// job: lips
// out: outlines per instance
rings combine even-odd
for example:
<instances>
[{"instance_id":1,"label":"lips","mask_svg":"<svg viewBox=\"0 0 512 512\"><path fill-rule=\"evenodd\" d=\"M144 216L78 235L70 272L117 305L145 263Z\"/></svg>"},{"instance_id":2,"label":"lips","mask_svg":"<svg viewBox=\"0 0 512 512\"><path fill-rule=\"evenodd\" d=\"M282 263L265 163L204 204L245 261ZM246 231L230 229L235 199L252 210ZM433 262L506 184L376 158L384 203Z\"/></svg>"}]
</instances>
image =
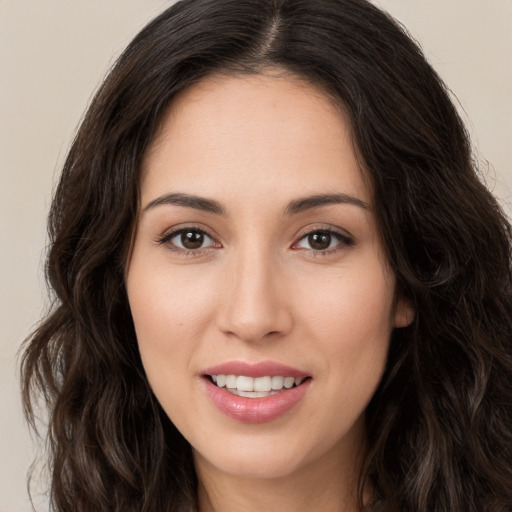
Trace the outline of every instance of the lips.
<instances>
[{"instance_id":1,"label":"lips","mask_svg":"<svg viewBox=\"0 0 512 512\"><path fill-rule=\"evenodd\" d=\"M212 367L204 371L203 380L207 394L216 407L224 414L232 419L247 423L260 423L274 420L284 415L296 406L305 395L310 385L311 377L306 373L291 367L272 362L265 362L252 364L236 361Z\"/></svg>"}]
</instances>

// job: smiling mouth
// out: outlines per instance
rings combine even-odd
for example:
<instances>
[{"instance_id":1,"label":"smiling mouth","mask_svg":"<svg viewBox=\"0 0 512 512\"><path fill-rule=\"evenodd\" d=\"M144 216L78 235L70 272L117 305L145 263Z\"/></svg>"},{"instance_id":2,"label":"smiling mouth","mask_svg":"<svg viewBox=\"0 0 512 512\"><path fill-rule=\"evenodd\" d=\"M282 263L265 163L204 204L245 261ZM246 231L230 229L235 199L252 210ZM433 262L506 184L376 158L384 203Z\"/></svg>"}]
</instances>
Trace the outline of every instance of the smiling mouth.
<instances>
[{"instance_id":1,"label":"smiling mouth","mask_svg":"<svg viewBox=\"0 0 512 512\"><path fill-rule=\"evenodd\" d=\"M299 386L305 381L310 379L310 377L303 378L288 376L272 376L252 377L240 375L230 375L218 374L216 375L207 375L211 382L217 386L224 389L231 394L248 398L262 398L278 394Z\"/></svg>"}]
</instances>

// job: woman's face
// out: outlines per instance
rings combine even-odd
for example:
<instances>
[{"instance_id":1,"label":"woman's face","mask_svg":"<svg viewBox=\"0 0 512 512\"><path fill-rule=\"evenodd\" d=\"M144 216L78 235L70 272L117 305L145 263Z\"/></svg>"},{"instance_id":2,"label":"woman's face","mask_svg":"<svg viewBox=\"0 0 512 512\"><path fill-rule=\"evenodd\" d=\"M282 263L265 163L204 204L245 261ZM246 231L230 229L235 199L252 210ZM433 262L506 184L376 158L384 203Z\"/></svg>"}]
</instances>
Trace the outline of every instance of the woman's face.
<instances>
[{"instance_id":1,"label":"woman's face","mask_svg":"<svg viewBox=\"0 0 512 512\"><path fill-rule=\"evenodd\" d=\"M171 420L193 446L197 468L248 477L281 477L315 466L329 467L351 459L364 441L363 413L384 372L391 330L409 323L413 312L395 295L395 280L385 261L371 199L352 147L350 129L342 112L320 91L292 77L262 76L210 77L185 91L174 102L143 163L140 217L125 281L144 368L154 393Z\"/></svg>"}]
</instances>

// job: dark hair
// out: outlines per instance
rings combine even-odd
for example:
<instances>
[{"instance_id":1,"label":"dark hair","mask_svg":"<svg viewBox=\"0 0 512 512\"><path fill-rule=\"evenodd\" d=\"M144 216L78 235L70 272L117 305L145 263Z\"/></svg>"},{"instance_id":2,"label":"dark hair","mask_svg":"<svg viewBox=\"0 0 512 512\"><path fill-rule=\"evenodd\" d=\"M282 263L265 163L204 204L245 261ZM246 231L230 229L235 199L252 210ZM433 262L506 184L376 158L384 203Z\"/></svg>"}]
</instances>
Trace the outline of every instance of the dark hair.
<instances>
[{"instance_id":1,"label":"dark hair","mask_svg":"<svg viewBox=\"0 0 512 512\"><path fill-rule=\"evenodd\" d=\"M343 105L351 124L355 146L374 193L375 211L388 260L396 276L400 292L410 299L416 313L413 325L393 332L386 373L366 412L369 450L360 484L371 480L375 498L367 510L394 512L503 511L512 509L512 316L509 224L493 197L478 180L466 132L444 86L413 41L395 21L365 0L184 0L172 6L143 29L123 53L94 98L67 157L49 216L50 251L47 262L48 282L54 293L54 307L27 342L21 363L25 413L34 425L35 399L42 392L48 409L52 507L56 511L185 511L194 508L197 484L189 445L171 423L152 394L141 363L124 284L125 263L138 208L140 164L142 158L169 103L178 92L214 72L257 73L276 67L319 86Z\"/></svg>"}]
</instances>

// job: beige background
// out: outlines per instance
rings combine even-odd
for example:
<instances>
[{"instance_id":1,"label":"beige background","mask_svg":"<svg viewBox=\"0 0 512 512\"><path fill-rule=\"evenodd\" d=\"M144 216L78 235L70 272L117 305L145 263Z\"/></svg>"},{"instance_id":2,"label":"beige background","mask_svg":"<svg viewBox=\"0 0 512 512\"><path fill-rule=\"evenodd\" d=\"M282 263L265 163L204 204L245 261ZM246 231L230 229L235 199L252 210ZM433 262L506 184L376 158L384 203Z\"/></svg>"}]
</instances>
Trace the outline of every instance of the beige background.
<instances>
[{"instance_id":1,"label":"beige background","mask_svg":"<svg viewBox=\"0 0 512 512\"><path fill-rule=\"evenodd\" d=\"M109 66L135 33L154 15L173 2L161 0L0 0L0 240L0 313L1 331L0 358L0 512L23 512L31 509L26 495L25 473L35 452L21 415L16 374L16 351L44 308L46 294L42 274L45 239L45 218L50 202L52 188L74 131L91 96ZM507 212L512 213L512 0L374 0L401 20L421 43L428 57L457 97L473 138L489 185L501 199ZM40 511L46 511L45 500L41 499Z\"/></svg>"}]
</instances>

